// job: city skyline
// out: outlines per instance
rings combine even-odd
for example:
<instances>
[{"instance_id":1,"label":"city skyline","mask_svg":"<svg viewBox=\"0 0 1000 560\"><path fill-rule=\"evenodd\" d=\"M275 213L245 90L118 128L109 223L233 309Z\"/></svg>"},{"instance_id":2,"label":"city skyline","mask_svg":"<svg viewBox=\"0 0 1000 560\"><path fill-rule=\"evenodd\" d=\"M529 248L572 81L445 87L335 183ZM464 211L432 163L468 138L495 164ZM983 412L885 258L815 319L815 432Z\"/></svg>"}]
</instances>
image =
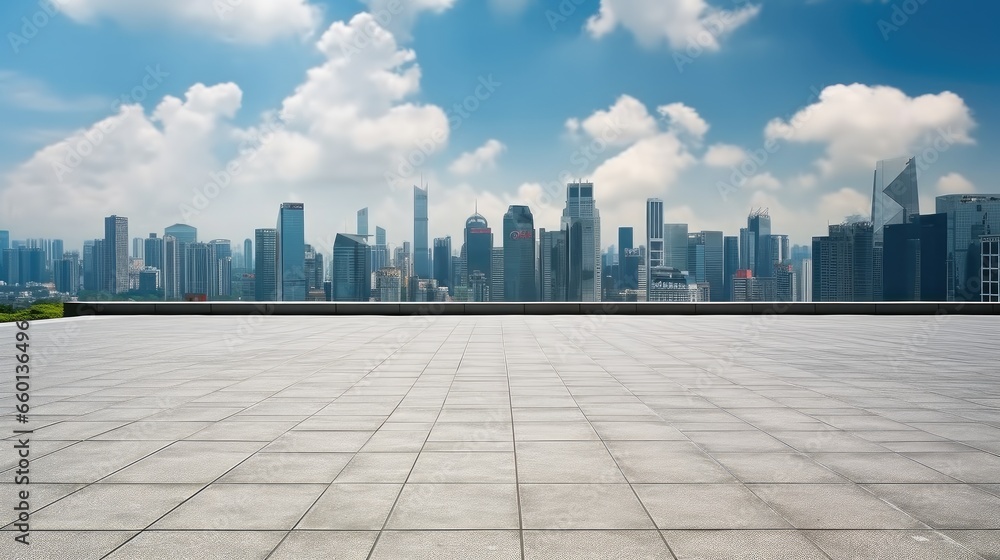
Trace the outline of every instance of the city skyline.
<instances>
[{"instance_id":1,"label":"city skyline","mask_svg":"<svg viewBox=\"0 0 1000 560\"><path fill-rule=\"evenodd\" d=\"M606 231L642 223L645 199L663 198L667 223L687 223L695 231L729 231L751 207L769 207L795 244L806 244L827 225L870 207L871 166L878 160L917 155L924 189L921 207L930 208L935 194L992 192L991 154L1000 144L996 131L997 61L967 48L961 40L990 17L970 21L944 5L924 4L894 31L879 24L895 15L893 2L748 3L735 10L732 28L696 49L689 46L723 2L695 0L695 18L667 33L643 27L634 17L608 18L613 1L576 5L572 14L550 14L551 6L535 1L519 3L520 11L460 0L435 4L401 1L404 11L377 27L385 2L330 3L293 0L300 27L276 20L274 33L246 36L260 5L246 2L223 20L213 15L195 22L168 3L152 11L167 24L155 31L111 3L57 14L0 69L0 113L10 125L0 158L0 222L23 237L55 236L79 247L109 199L142 230L159 221L191 223L211 238L234 237L264 224L274 206L290 200L325 210L326 225L314 219L306 235L315 239L353 221L358 208L369 207L373 222L392 225L411 217L406 193L413 184L432 184L428 239L461 235L461 224L448 219L452 208L473 208L496 222L511 204L529 205L538 223L551 223L560 214L561 185L574 180L594 181ZM446 47L469 32L487 41L505 38L514 23L523 31L523 44L503 54L487 49L457 54ZM32 64L64 38L78 39L79 52L64 54L81 67L78 73L54 73ZM97 35L109 45L129 42L131 58L89 56ZM39 9L31 3L0 7L13 23ZM589 86L555 94L545 90L571 76L581 77ZM824 22L833 19L854 23L860 34L844 38ZM406 230L389 227L389 243L396 245L409 237ZM740 88L718 87L716 75L732 76ZM920 41L931 25L943 48ZM51 216L54 229L45 231L32 214ZM249 48L258 53L252 66L242 59ZM362 58L340 45L364 46ZM359 108L355 117L340 117L347 106ZM894 64L902 51L913 64ZM787 33L810 26L814 34ZM389 80L361 79L374 73Z\"/></svg>"}]
</instances>

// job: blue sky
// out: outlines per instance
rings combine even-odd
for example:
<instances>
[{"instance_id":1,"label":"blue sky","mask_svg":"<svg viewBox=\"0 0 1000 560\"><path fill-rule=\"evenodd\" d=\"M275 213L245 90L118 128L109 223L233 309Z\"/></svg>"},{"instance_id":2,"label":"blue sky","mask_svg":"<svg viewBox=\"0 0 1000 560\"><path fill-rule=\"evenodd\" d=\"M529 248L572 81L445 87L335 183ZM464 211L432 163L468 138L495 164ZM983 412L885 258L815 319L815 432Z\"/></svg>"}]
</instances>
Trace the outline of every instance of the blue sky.
<instances>
[{"instance_id":1,"label":"blue sky","mask_svg":"<svg viewBox=\"0 0 1000 560\"><path fill-rule=\"evenodd\" d=\"M60 11L50 16L35 1L0 4L5 42L0 49L0 218L13 237L63 237L72 246L101 235L103 215L128 215L134 237L183 220L199 228L202 237L242 240L256 227L272 227L280 201L305 201L310 239L323 248L364 205L394 244L412 238L410 185L423 177L431 188L431 234L458 236L475 203L496 226L508 204L529 204L538 227L558 227L563 170L596 182L606 245L613 243L617 226L634 225L641 239L645 198L665 199L668 219L736 235L751 207L770 207L774 229L804 243L847 215L865 211L876 159L925 154L920 175L923 211L931 212L934 195L952 192L993 192L1000 111L1000 41L988 26L1000 15L1000 6L969 0L824 0L581 0L557 19L559 3L539 0L398 0L401 11L372 33L362 12L386 15L395 0L154 0L142 4L113 0L56 0ZM248 156L238 151L272 113L284 111L281 130ZM451 107L474 95L481 80L499 84L456 128ZM111 103L138 86L142 107L119 115ZM78 160L66 158L103 123L108 131ZM394 184L385 175L417 152L421 163ZM368 35L376 41L347 56L338 40ZM757 151L768 158L738 181L733 174ZM214 197L212 184L232 161L242 164ZM148 68L161 70L154 88L140 88ZM447 138L424 151L419 147L440 132ZM45 21L33 35L22 19ZM609 146L597 140L615 121ZM213 8L228 1L233 9L220 15Z\"/></svg>"}]
</instances>

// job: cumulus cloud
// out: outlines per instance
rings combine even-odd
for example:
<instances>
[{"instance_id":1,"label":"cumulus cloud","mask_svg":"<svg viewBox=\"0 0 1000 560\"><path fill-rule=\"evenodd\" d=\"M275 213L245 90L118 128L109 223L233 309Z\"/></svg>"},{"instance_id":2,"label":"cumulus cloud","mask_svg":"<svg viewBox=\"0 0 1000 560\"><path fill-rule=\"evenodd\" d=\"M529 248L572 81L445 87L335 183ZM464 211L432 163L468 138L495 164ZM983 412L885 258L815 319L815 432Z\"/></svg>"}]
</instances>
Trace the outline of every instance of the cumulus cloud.
<instances>
[{"instance_id":1,"label":"cumulus cloud","mask_svg":"<svg viewBox=\"0 0 1000 560\"><path fill-rule=\"evenodd\" d=\"M125 25L146 27L166 24L192 31L207 32L226 40L244 43L266 43L283 36L304 36L310 34L320 23L322 16L321 11L307 0L145 0L138 2L131 0L59 0L53 4L74 21L90 24L109 19Z\"/></svg>"},{"instance_id":2,"label":"cumulus cloud","mask_svg":"<svg viewBox=\"0 0 1000 560\"><path fill-rule=\"evenodd\" d=\"M658 113L668 121L670 130L679 134L687 134L693 139L700 142L709 129L709 124L697 114L699 113L693 108L678 102L656 108Z\"/></svg>"},{"instance_id":3,"label":"cumulus cloud","mask_svg":"<svg viewBox=\"0 0 1000 560\"><path fill-rule=\"evenodd\" d=\"M706 0L601 0L599 12L587 20L586 28L592 37L601 38L620 26L630 31L643 46L654 47L665 42L675 51L694 46L711 51L718 51L721 46L720 41L726 36L753 19L760 12L760 6L749 4L734 10L727 10L710 5Z\"/></svg>"},{"instance_id":4,"label":"cumulus cloud","mask_svg":"<svg viewBox=\"0 0 1000 560\"><path fill-rule=\"evenodd\" d=\"M381 26L400 39L408 41L411 37L411 32L419 16L424 12L439 14L448 10L455 4L456 0L363 0L369 7L369 12L375 16Z\"/></svg>"},{"instance_id":5,"label":"cumulus cloud","mask_svg":"<svg viewBox=\"0 0 1000 560\"><path fill-rule=\"evenodd\" d=\"M761 189L773 191L780 190L782 186L781 182L770 173L766 172L750 177L745 184L745 188L759 190Z\"/></svg>"},{"instance_id":6,"label":"cumulus cloud","mask_svg":"<svg viewBox=\"0 0 1000 560\"><path fill-rule=\"evenodd\" d=\"M471 152L465 152L450 165L449 169L453 174L460 175L470 175L486 170L495 169L497 160L502 153L506 151L507 147L501 142L495 139L490 139L482 146Z\"/></svg>"},{"instance_id":7,"label":"cumulus cloud","mask_svg":"<svg viewBox=\"0 0 1000 560\"><path fill-rule=\"evenodd\" d=\"M857 84L829 86L822 91L817 102L803 109L787 121L776 119L767 124L764 135L770 140L784 140L797 143L817 143L825 145L825 156L815 163L826 177L842 172L863 169L873 169L877 161L906 154L919 155L928 151L941 152L956 144L974 144L970 134L976 125L969 108L961 97L951 92L910 97L899 89L886 86L871 86Z\"/></svg>"},{"instance_id":8,"label":"cumulus cloud","mask_svg":"<svg viewBox=\"0 0 1000 560\"><path fill-rule=\"evenodd\" d=\"M936 185L937 192L942 195L951 194L967 194L976 193L976 189L975 185L961 174L952 172L939 178Z\"/></svg>"},{"instance_id":9,"label":"cumulus cloud","mask_svg":"<svg viewBox=\"0 0 1000 560\"><path fill-rule=\"evenodd\" d=\"M746 152L741 147L727 144L716 144L709 147L703 158L704 163L710 167L727 168L736 166L743 162L747 157Z\"/></svg>"},{"instance_id":10,"label":"cumulus cloud","mask_svg":"<svg viewBox=\"0 0 1000 560\"><path fill-rule=\"evenodd\" d=\"M582 129L590 137L596 139L603 139L613 146L628 146L641 139L649 137L658 132L658 126L656 121L649 113L645 105L635 98L627 95L623 95L607 110L598 110L582 121L574 118L569 119L566 124L567 130L572 133Z\"/></svg>"}]
</instances>

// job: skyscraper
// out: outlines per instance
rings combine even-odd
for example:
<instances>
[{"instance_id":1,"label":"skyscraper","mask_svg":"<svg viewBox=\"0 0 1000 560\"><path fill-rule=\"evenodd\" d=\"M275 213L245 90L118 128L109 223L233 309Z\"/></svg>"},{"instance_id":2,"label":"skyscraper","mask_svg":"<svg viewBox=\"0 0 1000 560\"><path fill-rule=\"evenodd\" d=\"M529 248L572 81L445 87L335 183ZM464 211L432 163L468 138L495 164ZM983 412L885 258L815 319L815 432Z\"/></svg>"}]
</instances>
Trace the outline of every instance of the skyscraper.
<instances>
[{"instance_id":1,"label":"skyscraper","mask_svg":"<svg viewBox=\"0 0 1000 560\"><path fill-rule=\"evenodd\" d=\"M568 299L572 301L595 302L601 301L602 291L602 273L600 215L595 203L593 183L569 183L567 187L567 198L562 217L562 228L568 229Z\"/></svg>"},{"instance_id":2,"label":"skyscraper","mask_svg":"<svg viewBox=\"0 0 1000 560\"><path fill-rule=\"evenodd\" d=\"M647 199L646 212L647 246L645 266L647 279L645 279L648 287L650 271L654 268L664 266L664 200L653 198Z\"/></svg>"},{"instance_id":3,"label":"skyscraper","mask_svg":"<svg viewBox=\"0 0 1000 560\"><path fill-rule=\"evenodd\" d=\"M948 241L946 261L947 271L947 293L949 301L980 301L981 277L980 254L981 248L980 237L984 235L995 235L1000 233L1000 194L968 195L957 194L936 197L936 212L947 214Z\"/></svg>"},{"instance_id":4,"label":"skyscraper","mask_svg":"<svg viewBox=\"0 0 1000 560\"><path fill-rule=\"evenodd\" d=\"M177 239L169 234L163 237L163 250L162 261L163 267L160 281L164 290L164 299L168 301L177 300L182 296L181 277L181 269L179 243Z\"/></svg>"},{"instance_id":5,"label":"skyscraper","mask_svg":"<svg viewBox=\"0 0 1000 560\"><path fill-rule=\"evenodd\" d=\"M483 274L488 285L491 280L493 236L487 221L482 215L476 213L467 219L465 230L465 244L467 277L472 287L471 278L474 273L479 272Z\"/></svg>"},{"instance_id":6,"label":"skyscraper","mask_svg":"<svg viewBox=\"0 0 1000 560\"><path fill-rule=\"evenodd\" d=\"M638 289L639 283L639 269L641 254L640 250L634 246L634 231L632 227L620 227L618 238L618 267L619 272L618 277L618 286L616 287L618 291L634 291Z\"/></svg>"},{"instance_id":7,"label":"skyscraper","mask_svg":"<svg viewBox=\"0 0 1000 560\"><path fill-rule=\"evenodd\" d=\"M140 237L132 238L131 258L141 259L145 260L144 247L144 239Z\"/></svg>"},{"instance_id":8,"label":"skyscraper","mask_svg":"<svg viewBox=\"0 0 1000 560\"><path fill-rule=\"evenodd\" d=\"M722 299L717 301L732 301L733 277L740 268L739 238L734 236L725 236L724 241L723 290Z\"/></svg>"},{"instance_id":9,"label":"skyscraper","mask_svg":"<svg viewBox=\"0 0 1000 560\"><path fill-rule=\"evenodd\" d=\"M366 207L357 212L357 235L365 237L369 236L368 235L368 228L369 224L368 215L368 208Z\"/></svg>"},{"instance_id":10,"label":"skyscraper","mask_svg":"<svg viewBox=\"0 0 1000 560\"><path fill-rule=\"evenodd\" d=\"M504 239L503 243L504 293L504 301L513 302L533 302L538 300L536 288L536 274L535 233L532 213L527 206L511 205L503 219Z\"/></svg>"},{"instance_id":11,"label":"skyscraper","mask_svg":"<svg viewBox=\"0 0 1000 560\"><path fill-rule=\"evenodd\" d=\"M232 244L230 240L226 239L217 239L210 242L212 250L213 267L212 276L213 287L209 292L211 297L218 299L227 299L232 293Z\"/></svg>"},{"instance_id":12,"label":"skyscraper","mask_svg":"<svg viewBox=\"0 0 1000 560\"><path fill-rule=\"evenodd\" d=\"M180 243L191 244L197 242L197 230L195 227L185 224L178 224L180 223L167 227L165 230L164 236L171 235Z\"/></svg>"},{"instance_id":13,"label":"skyscraper","mask_svg":"<svg viewBox=\"0 0 1000 560\"><path fill-rule=\"evenodd\" d=\"M163 239L158 237L156 233L150 233L148 238L144 239L144 262L146 266L156 268L162 272L163 268ZM162 274L158 276L159 282L162 282Z\"/></svg>"},{"instance_id":14,"label":"skyscraper","mask_svg":"<svg viewBox=\"0 0 1000 560\"><path fill-rule=\"evenodd\" d=\"M916 162L915 158L904 157L877 162L874 176L871 219L873 224L873 279L874 287L873 298L877 301L883 301L883 248L886 225L909 223L911 216L919 216L919 203Z\"/></svg>"},{"instance_id":15,"label":"skyscraper","mask_svg":"<svg viewBox=\"0 0 1000 560\"><path fill-rule=\"evenodd\" d=\"M117 294L126 292L129 288L128 281L128 218L113 215L105 218L105 230L104 275L104 290Z\"/></svg>"},{"instance_id":16,"label":"skyscraper","mask_svg":"<svg viewBox=\"0 0 1000 560\"><path fill-rule=\"evenodd\" d=\"M502 302L507 301L504 291L505 278L504 273L504 254L503 247L493 247L491 250L491 263L490 294L489 301L494 302Z\"/></svg>"},{"instance_id":17,"label":"skyscraper","mask_svg":"<svg viewBox=\"0 0 1000 560\"><path fill-rule=\"evenodd\" d=\"M375 245L373 249L373 270L377 271L378 269L389 267L389 260L388 249L386 239L386 230L380 227L376 226L375 231Z\"/></svg>"},{"instance_id":18,"label":"skyscraper","mask_svg":"<svg viewBox=\"0 0 1000 560\"><path fill-rule=\"evenodd\" d=\"M568 230L546 231L543 227L539 232L539 275L540 301L547 302L560 302L567 301L568 249Z\"/></svg>"},{"instance_id":19,"label":"skyscraper","mask_svg":"<svg viewBox=\"0 0 1000 560\"><path fill-rule=\"evenodd\" d=\"M277 229L267 228L255 229L255 255L254 259L255 269L255 301L277 301L277 238L278 234Z\"/></svg>"},{"instance_id":20,"label":"skyscraper","mask_svg":"<svg viewBox=\"0 0 1000 560\"><path fill-rule=\"evenodd\" d=\"M250 238L246 238L243 243L244 263L244 269L248 271L254 270L254 264L253 243Z\"/></svg>"},{"instance_id":21,"label":"skyscraper","mask_svg":"<svg viewBox=\"0 0 1000 560\"><path fill-rule=\"evenodd\" d=\"M423 279L429 279L432 275L429 246L428 229L428 189L414 186L414 224L413 259L414 275Z\"/></svg>"},{"instance_id":22,"label":"skyscraper","mask_svg":"<svg viewBox=\"0 0 1000 560\"><path fill-rule=\"evenodd\" d=\"M375 274L375 287L378 301L383 302L400 302L402 299L402 278L401 271L397 268L382 267Z\"/></svg>"},{"instance_id":23,"label":"skyscraper","mask_svg":"<svg viewBox=\"0 0 1000 560\"><path fill-rule=\"evenodd\" d=\"M448 287L452 287L452 261L451 236L434 239L433 252L433 277L437 282L439 286ZM450 289L449 293L454 293Z\"/></svg>"},{"instance_id":24,"label":"skyscraper","mask_svg":"<svg viewBox=\"0 0 1000 560\"><path fill-rule=\"evenodd\" d=\"M829 236L813 238L813 300L819 302L858 302L873 301L874 289L873 280L872 237L874 225L870 222L855 222L829 226Z\"/></svg>"},{"instance_id":25,"label":"skyscraper","mask_svg":"<svg viewBox=\"0 0 1000 560\"><path fill-rule=\"evenodd\" d=\"M771 219L767 209L759 209L751 212L748 218L748 235L754 247L754 260L750 268L754 277L763 278L773 278L773 263L771 239Z\"/></svg>"},{"instance_id":26,"label":"skyscraper","mask_svg":"<svg viewBox=\"0 0 1000 560\"><path fill-rule=\"evenodd\" d=\"M689 234L688 265L686 269L698 283L707 283L710 287L710 301L726 301L725 283L724 234L720 231L707 231Z\"/></svg>"},{"instance_id":27,"label":"skyscraper","mask_svg":"<svg viewBox=\"0 0 1000 560\"><path fill-rule=\"evenodd\" d=\"M186 258L188 262L186 268L188 277L185 297L189 294L202 295L209 299L214 299L218 291L215 285L216 275L216 261L214 253L214 248L211 244L203 243L195 243L188 245Z\"/></svg>"},{"instance_id":28,"label":"skyscraper","mask_svg":"<svg viewBox=\"0 0 1000 560\"><path fill-rule=\"evenodd\" d=\"M278 276L277 293L277 299L281 301L306 301L304 221L304 205L300 203L284 203L280 206L277 222L277 272Z\"/></svg>"},{"instance_id":29,"label":"skyscraper","mask_svg":"<svg viewBox=\"0 0 1000 560\"><path fill-rule=\"evenodd\" d=\"M981 243L980 253L982 257L980 301L1000 303L1000 235L984 235L980 237Z\"/></svg>"},{"instance_id":30,"label":"skyscraper","mask_svg":"<svg viewBox=\"0 0 1000 560\"><path fill-rule=\"evenodd\" d=\"M753 270L756 266L756 241L755 236L751 234L749 228L741 228L739 238L739 270Z\"/></svg>"},{"instance_id":31,"label":"skyscraper","mask_svg":"<svg viewBox=\"0 0 1000 560\"><path fill-rule=\"evenodd\" d=\"M350 302L368 302L371 297L371 248L367 242L367 238L358 235L344 234L337 234L333 250L333 270L332 283L333 301Z\"/></svg>"},{"instance_id":32,"label":"skyscraper","mask_svg":"<svg viewBox=\"0 0 1000 560\"><path fill-rule=\"evenodd\" d=\"M689 231L688 224L666 224L663 226L664 238L664 266L681 271L689 271Z\"/></svg>"},{"instance_id":33,"label":"skyscraper","mask_svg":"<svg viewBox=\"0 0 1000 560\"><path fill-rule=\"evenodd\" d=\"M0 230L0 251L10 248L10 232L7 230Z\"/></svg>"},{"instance_id":34,"label":"skyscraper","mask_svg":"<svg viewBox=\"0 0 1000 560\"><path fill-rule=\"evenodd\" d=\"M885 225L883 239L883 274L882 301L947 301L947 214L940 214L911 216L908 223Z\"/></svg>"}]
</instances>

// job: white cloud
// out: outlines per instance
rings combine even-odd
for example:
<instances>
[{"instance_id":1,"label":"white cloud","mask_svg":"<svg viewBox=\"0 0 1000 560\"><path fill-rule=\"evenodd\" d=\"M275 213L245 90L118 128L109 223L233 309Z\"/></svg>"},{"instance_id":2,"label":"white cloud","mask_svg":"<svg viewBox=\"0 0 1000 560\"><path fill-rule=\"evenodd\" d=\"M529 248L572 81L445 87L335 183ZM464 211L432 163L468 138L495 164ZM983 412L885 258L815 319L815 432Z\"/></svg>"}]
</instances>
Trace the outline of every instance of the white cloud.
<instances>
[{"instance_id":1,"label":"white cloud","mask_svg":"<svg viewBox=\"0 0 1000 560\"><path fill-rule=\"evenodd\" d=\"M668 120L670 130L679 134L687 134L696 141L700 142L711 126L703 119L702 119L696 110L681 103L677 102L667 105L658 107L657 110L662 117Z\"/></svg>"},{"instance_id":2,"label":"white cloud","mask_svg":"<svg viewBox=\"0 0 1000 560\"><path fill-rule=\"evenodd\" d=\"M573 133L582 128L591 138L605 140L609 145L618 146L627 146L643 138L650 137L658 132L657 122L649 113L645 105L633 97L623 94L608 110L599 110L581 122L577 119L569 119L566 124L567 130Z\"/></svg>"},{"instance_id":3,"label":"white cloud","mask_svg":"<svg viewBox=\"0 0 1000 560\"><path fill-rule=\"evenodd\" d=\"M320 24L322 16L321 11L307 0L145 0L138 2L131 0L59 0L54 4L70 18L81 23L95 23L103 19L110 19L129 26L157 27L166 24L190 31L211 33L226 40L244 43L266 43L281 37L309 35Z\"/></svg>"},{"instance_id":4,"label":"white cloud","mask_svg":"<svg viewBox=\"0 0 1000 560\"><path fill-rule=\"evenodd\" d=\"M727 144L716 144L709 147L703 158L705 164L712 167L729 168L736 166L743 162L747 158L747 154L741 147Z\"/></svg>"},{"instance_id":5,"label":"white cloud","mask_svg":"<svg viewBox=\"0 0 1000 560\"><path fill-rule=\"evenodd\" d=\"M633 205L649 197L660 196L675 183L681 172L693 165L696 161L682 141L677 136L668 132L640 140L625 150L600 164L594 172L595 194L600 200L602 209L623 205Z\"/></svg>"},{"instance_id":6,"label":"white cloud","mask_svg":"<svg viewBox=\"0 0 1000 560\"><path fill-rule=\"evenodd\" d=\"M928 150L941 152L956 144L974 144L970 133L976 125L963 99L951 92L910 97L898 89L890 87L854 84L830 86L824 89L816 103L803 109L788 121L776 119L766 125L765 136L771 140L785 140L798 143L820 143L826 146L825 156L816 163L823 174L829 176L842 172L863 169L873 169L878 160L907 155L919 155Z\"/></svg>"},{"instance_id":7,"label":"white cloud","mask_svg":"<svg viewBox=\"0 0 1000 560\"><path fill-rule=\"evenodd\" d=\"M936 185L936 189L939 195L954 194L969 194L977 192L975 185L961 174L952 172L939 178Z\"/></svg>"},{"instance_id":8,"label":"white cloud","mask_svg":"<svg viewBox=\"0 0 1000 560\"><path fill-rule=\"evenodd\" d=\"M457 0L361 0L369 6L369 12L374 15L379 24L401 40L409 40L411 32L420 14L424 12L439 14L449 10Z\"/></svg>"},{"instance_id":9,"label":"white cloud","mask_svg":"<svg viewBox=\"0 0 1000 560\"><path fill-rule=\"evenodd\" d=\"M754 189L761 189L773 191L780 190L782 186L781 182L770 173L766 172L751 177L746 181L745 188Z\"/></svg>"},{"instance_id":10,"label":"white cloud","mask_svg":"<svg viewBox=\"0 0 1000 560\"><path fill-rule=\"evenodd\" d=\"M608 34L620 25L634 34L639 43L647 47L653 47L665 41L672 49L679 50L694 47L716 52L720 47L720 40L755 17L760 12L760 6L748 4L738 9L728 10L712 6L705 0L601 0L600 11L587 21L586 28L592 37L599 38Z\"/></svg>"},{"instance_id":11,"label":"white cloud","mask_svg":"<svg viewBox=\"0 0 1000 560\"><path fill-rule=\"evenodd\" d=\"M465 152L449 166L449 171L454 174L459 175L471 175L482 171L495 169L497 160L502 153L506 151L506 146L498 140L490 139L482 146L471 152Z\"/></svg>"}]
</instances>

